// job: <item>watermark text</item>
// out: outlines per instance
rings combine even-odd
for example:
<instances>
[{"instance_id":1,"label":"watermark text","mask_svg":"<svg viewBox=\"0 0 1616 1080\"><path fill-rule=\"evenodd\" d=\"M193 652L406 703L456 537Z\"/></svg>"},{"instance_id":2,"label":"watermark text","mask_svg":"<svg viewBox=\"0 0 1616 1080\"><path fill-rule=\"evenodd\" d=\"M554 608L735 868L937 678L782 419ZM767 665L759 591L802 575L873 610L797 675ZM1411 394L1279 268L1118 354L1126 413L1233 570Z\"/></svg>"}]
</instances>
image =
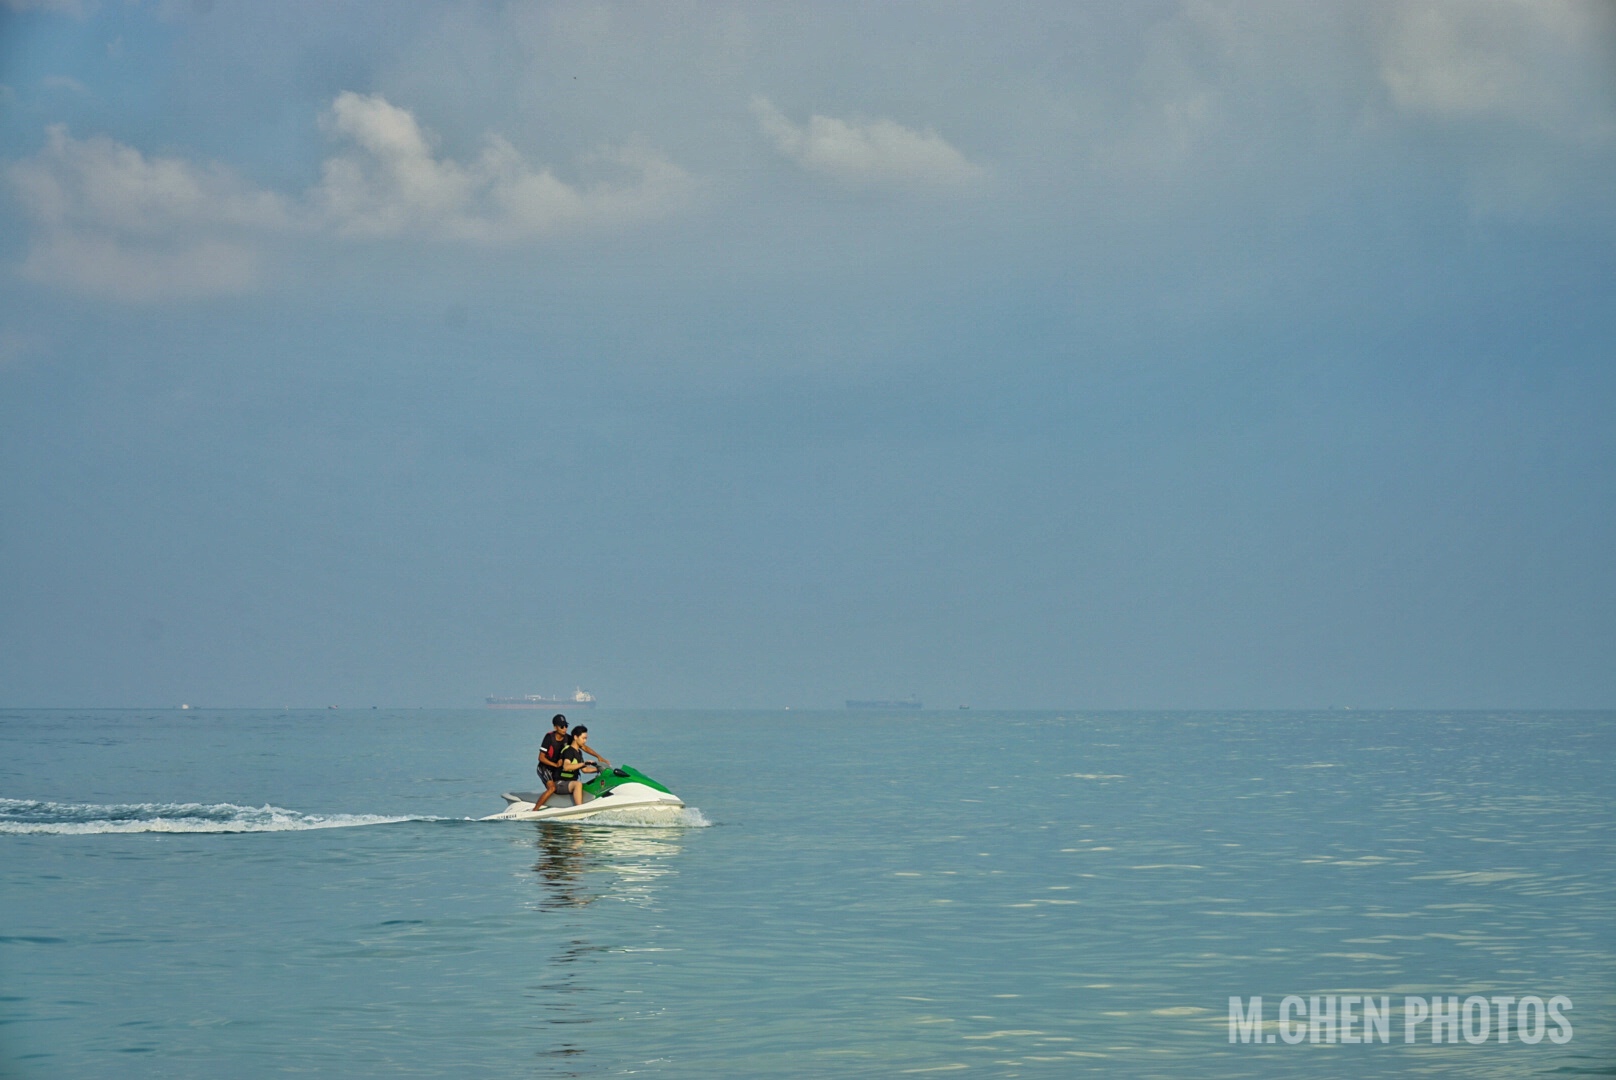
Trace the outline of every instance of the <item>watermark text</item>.
<instances>
[{"instance_id":1,"label":"watermark text","mask_svg":"<svg viewBox=\"0 0 1616 1080\"><path fill-rule=\"evenodd\" d=\"M1568 996L1449 995L1403 996L1395 1009L1391 995L1331 995L1283 996L1270 1020L1262 996L1229 997L1229 1043L1338 1044L1391 1043L1399 1028L1403 1043L1470 1044L1522 1042L1531 1046L1544 1042L1564 1045L1572 1040L1573 1028L1567 1014L1574 1008Z\"/></svg>"}]
</instances>

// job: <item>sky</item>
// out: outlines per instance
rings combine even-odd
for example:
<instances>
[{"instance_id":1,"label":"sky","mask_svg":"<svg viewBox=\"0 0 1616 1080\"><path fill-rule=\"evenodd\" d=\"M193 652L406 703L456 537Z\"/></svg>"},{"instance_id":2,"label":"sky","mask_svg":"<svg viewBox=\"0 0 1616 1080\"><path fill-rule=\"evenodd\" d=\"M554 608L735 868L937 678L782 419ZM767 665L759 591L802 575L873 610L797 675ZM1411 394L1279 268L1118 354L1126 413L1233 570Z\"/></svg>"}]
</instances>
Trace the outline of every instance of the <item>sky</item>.
<instances>
[{"instance_id":1,"label":"sky","mask_svg":"<svg viewBox=\"0 0 1616 1080\"><path fill-rule=\"evenodd\" d=\"M0 706L477 706L485 695L590 691L614 707L808 708L915 695L934 708L1607 708L1616 706L1616 7L1563 0L915 4L0 2Z\"/></svg>"}]
</instances>

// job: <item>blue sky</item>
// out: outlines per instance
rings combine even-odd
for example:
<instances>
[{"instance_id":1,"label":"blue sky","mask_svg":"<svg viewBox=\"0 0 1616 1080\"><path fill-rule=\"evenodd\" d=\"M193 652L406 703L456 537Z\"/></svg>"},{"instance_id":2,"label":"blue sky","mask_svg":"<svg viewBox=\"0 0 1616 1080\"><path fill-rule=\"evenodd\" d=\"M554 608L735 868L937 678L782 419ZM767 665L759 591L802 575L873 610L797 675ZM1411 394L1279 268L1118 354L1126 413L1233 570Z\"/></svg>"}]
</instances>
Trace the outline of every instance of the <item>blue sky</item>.
<instances>
[{"instance_id":1,"label":"blue sky","mask_svg":"<svg viewBox=\"0 0 1616 1080\"><path fill-rule=\"evenodd\" d=\"M802 5L30 3L7 0L0 21L0 705L476 704L484 694L588 689L617 706L803 707L910 694L944 707L1609 707L1616 699L1616 388L1610 348L1616 326L1616 23L1607 4L1551 2Z\"/></svg>"}]
</instances>

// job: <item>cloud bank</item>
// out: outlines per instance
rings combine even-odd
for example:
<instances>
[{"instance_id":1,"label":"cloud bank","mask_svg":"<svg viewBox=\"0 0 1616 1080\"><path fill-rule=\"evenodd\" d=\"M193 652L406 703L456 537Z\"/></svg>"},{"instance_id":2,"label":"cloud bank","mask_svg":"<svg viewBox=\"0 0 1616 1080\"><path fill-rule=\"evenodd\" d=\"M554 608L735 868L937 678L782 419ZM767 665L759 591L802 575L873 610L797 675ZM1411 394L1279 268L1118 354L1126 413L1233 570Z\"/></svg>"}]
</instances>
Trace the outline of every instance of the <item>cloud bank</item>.
<instances>
[{"instance_id":1,"label":"cloud bank","mask_svg":"<svg viewBox=\"0 0 1616 1080\"><path fill-rule=\"evenodd\" d=\"M1453 206L1478 218L1608 228L1616 219L1608 181L1616 151L1616 8L1583 0L1378 0L1301 6L1264 0L1189 0L1162 10L1055 17L1036 7L987 18L940 19L924 44L909 42L909 19L882 9L803 18L782 9L677 16L646 8L522 6L453 9L389 46L379 76L453 132L495 130L469 149L445 150L417 113L378 94L343 92L309 107L330 143L301 148L298 188L266 193L219 165L145 155L128 145L51 128L43 149L8 169L31 243L20 271L35 281L121 299L159 299L250 290L261 277L258 252L273 233L357 243L390 239L507 248L569 233L622 229L682 212L702 191L721 188L762 210L756 222L798 221L802 188L755 168L760 147L835 191L971 194L991 178L997 199L975 218L1071 229L1077 246L1096 228L1138 227L1140 258L1170 250L1179 233L1156 227L1175 211L1200 228L1238 220L1320 221L1364 198L1425 217ZM611 144L563 162L537 160L520 137L532 125L564 146L591 147L601 132L652 131L658 144ZM754 91L765 85L803 101L857 92L867 116L790 113ZM890 118L915 115L916 102L936 128ZM717 229L712 243L733 244L741 231ZM235 34L268 32L249 20Z\"/></svg>"},{"instance_id":2,"label":"cloud bank","mask_svg":"<svg viewBox=\"0 0 1616 1080\"><path fill-rule=\"evenodd\" d=\"M615 228L671 212L687 201L698 186L693 176L653 150L634 146L602 148L583 158L582 166L610 174L587 184L568 184L547 168L531 166L507 139L490 134L479 158L464 164L439 155L412 113L377 96L343 92L321 116L321 127L343 147L323 163L320 182L295 199L254 188L223 165L153 157L104 136L75 139L63 124L48 127L46 145L38 154L8 168L10 183L34 230L20 273L30 280L123 301L155 301L247 292L259 279L256 244L270 233L300 232L352 238L408 237L485 245L521 243L567 228Z\"/></svg>"}]
</instances>

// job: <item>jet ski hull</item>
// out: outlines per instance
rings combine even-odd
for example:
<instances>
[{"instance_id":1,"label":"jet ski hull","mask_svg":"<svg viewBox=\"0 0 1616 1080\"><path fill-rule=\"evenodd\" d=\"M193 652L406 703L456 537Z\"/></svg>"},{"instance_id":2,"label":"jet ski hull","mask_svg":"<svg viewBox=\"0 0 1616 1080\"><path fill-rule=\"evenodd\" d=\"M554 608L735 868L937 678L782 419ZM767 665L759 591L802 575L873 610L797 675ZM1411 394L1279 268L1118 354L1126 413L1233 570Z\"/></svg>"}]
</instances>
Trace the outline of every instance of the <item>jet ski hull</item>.
<instances>
[{"instance_id":1,"label":"jet ski hull","mask_svg":"<svg viewBox=\"0 0 1616 1080\"><path fill-rule=\"evenodd\" d=\"M584 802L575 805L567 791L558 790L539 812L532 809L542 792L507 792L502 795L508 805L502 812L486 817L481 820L538 821L568 820L622 813L644 813L675 812L685 807L682 801L655 781L632 769L617 768L584 784Z\"/></svg>"}]
</instances>

